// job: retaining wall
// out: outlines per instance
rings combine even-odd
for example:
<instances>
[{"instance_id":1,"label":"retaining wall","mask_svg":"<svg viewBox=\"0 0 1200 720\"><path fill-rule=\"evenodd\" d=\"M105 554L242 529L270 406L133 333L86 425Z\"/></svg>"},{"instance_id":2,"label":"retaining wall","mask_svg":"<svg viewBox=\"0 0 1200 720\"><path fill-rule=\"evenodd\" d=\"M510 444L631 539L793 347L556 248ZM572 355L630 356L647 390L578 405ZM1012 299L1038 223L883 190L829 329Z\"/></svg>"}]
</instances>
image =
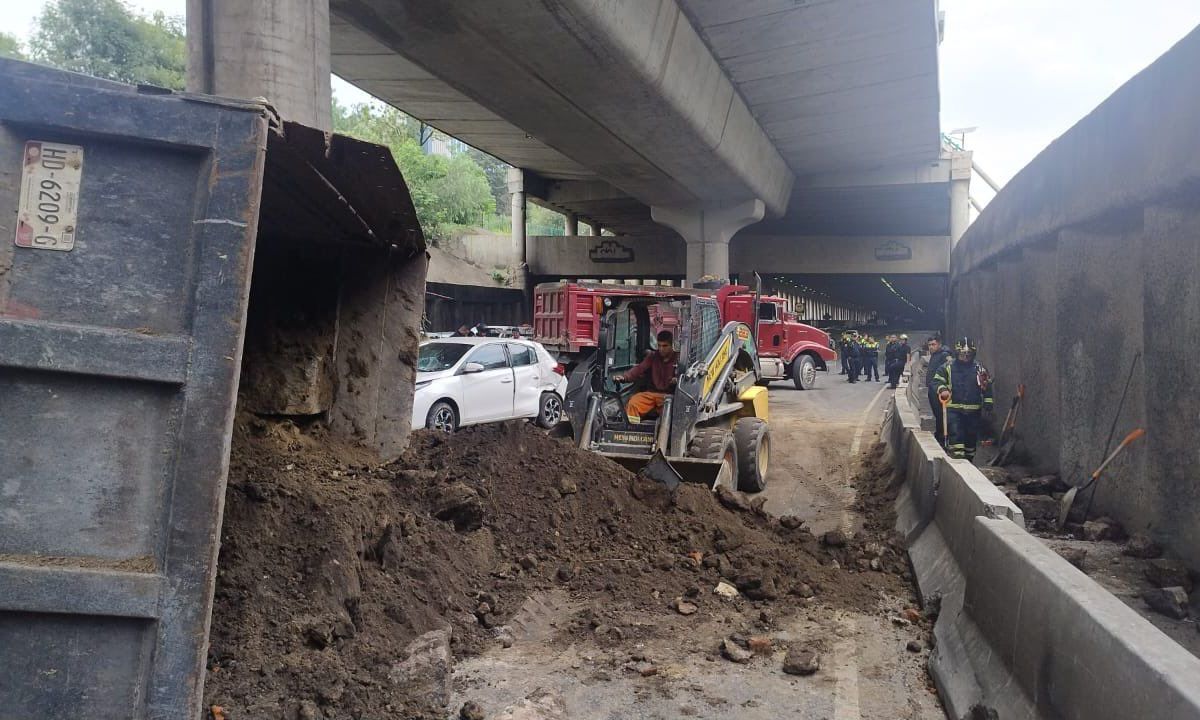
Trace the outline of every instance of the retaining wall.
<instances>
[{"instance_id":1,"label":"retaining wall","mask_svg":"<svg viewBox=\"0 0 1200 720\"><path fill-rule=\"evenodd\" d=\"M1145 427L1148 437L1122 456L1097 486L1093 513L1114 516L1131 532L1146 532L1178 553L1191 567L1200 567L1200 489L1194 469L1200 461L1196 436L1200 426L1200 368L1194 361L1200 349L1200 118L1200 28L1125 85L1040 154L1005 187L963 237L953 253L948 319L951 336L972 335L979 340L980 358L994 375L999 424L1019 382L1028 386L1019 426L1021 459L1041 471L1060 471L1066 482L1081 485L1104 458L1115 417L1117 430L1113 446L1132 428ZM1124 408L1117 411L1132 366L1132 378Z\"/></svg>"},{"instance_id":2,"label":"retaining wall","mask_svg":"<svg viewBox=\"0 0 1200 720\"><path fill-rule=\"evenodd\" d=\"M898 529L905 537L923 606L940 603L930 669L950 719L970 718L977 705L995 710L1000 719L1089 720L1144 718L1200 719L1200 661L1115 597L1025 531L1023 513L969 462L950 459L921 423L906 384L893 393L881 433L887 457L904 477L896 504Z\"/></svg>"}]
</instances>

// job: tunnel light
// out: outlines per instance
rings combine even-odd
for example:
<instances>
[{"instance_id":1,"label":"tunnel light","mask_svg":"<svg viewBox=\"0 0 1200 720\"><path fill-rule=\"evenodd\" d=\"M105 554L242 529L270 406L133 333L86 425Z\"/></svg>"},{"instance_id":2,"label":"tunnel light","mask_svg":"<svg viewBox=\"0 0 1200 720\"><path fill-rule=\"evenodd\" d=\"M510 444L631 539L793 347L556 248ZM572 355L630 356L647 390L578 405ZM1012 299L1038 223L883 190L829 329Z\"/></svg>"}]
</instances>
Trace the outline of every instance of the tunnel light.
<instances>
[{"instance_id":1,"label":"tunnel light","mask_svg":"<svg viewBox=\"0 0 1200 720\"><path fill-rule=\"evenodd\" d=\"M894 287L886 278L881 276L880 279L883 284L888 288L890 292L907 305L919 312L924 313L924 310L910 301L894 288Z\"/></svg>"}]
</instances>

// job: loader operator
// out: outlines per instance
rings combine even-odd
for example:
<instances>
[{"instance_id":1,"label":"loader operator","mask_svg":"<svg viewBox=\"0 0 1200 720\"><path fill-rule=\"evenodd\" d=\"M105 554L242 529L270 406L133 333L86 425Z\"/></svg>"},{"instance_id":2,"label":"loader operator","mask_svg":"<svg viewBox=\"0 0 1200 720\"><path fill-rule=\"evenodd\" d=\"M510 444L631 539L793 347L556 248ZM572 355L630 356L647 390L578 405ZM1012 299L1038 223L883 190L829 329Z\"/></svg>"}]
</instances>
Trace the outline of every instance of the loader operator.
<instances>
[{"instance_id":1,"label":"loader operator","mask_svg":"<svg viewBox=\"0 0 1200 720\"><path fill-rule=\"evenodd\" d=\"M974 460L981 418L989 418L993 405L993 398L990 378L986 369L975 361L977 346L969 337L963 337L955 344L955 359L945 362L935 375L936 388L940 400L947 403L947 449L953 458Z\"/></svg>"},{"instance_id":2,"label":"loader operator","mask_svg":"<svg viewBox=\"0 0 1200 720\"><path fill-rule=\"evenodd\" d=\"M657 351L650 354L640 363L625 373L612 378L617 382L631 382L641 378L648 370L650 389L636 393L627 401L626 412L630 423L640 423L643 416L651 412L660 410L667 395L672 392L675 385L678 362L678 356L673 347L673 334L669 331L663 330L657 334Z\"/></svg>"}]
</instances>

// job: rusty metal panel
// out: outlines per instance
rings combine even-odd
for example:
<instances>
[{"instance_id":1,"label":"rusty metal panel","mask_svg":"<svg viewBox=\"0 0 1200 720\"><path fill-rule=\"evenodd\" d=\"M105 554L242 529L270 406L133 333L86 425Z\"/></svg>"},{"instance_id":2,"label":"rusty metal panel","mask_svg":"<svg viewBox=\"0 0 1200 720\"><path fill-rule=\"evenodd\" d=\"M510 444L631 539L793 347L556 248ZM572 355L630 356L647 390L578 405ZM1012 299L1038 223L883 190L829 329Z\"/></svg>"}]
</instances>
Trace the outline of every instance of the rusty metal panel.
<instances>
[{"instance_id":1,"label":"rusty metal panel","mask_svg":"<svg viewBox=\"0 0 1200 720\"><path fill-rule=\"evenodd\" d=\"M268 130L262 108L148 91L0 59L0 719L17 718L192 718L199 714L209 616Z\"/></svg>"}]
</instances>

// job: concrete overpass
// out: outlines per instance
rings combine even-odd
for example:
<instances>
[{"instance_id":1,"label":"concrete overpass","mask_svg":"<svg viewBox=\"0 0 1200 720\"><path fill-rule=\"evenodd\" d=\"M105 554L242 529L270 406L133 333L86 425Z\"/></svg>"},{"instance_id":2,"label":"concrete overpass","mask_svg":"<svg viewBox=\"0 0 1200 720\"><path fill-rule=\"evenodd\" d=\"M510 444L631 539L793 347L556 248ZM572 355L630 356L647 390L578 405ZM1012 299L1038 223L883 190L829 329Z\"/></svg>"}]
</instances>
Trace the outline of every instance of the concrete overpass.
<instances>
[{"instance_id":1,"label":"concrete overpass","mask_svg":"<svg viewBox=\"0 0 1200 720\"><path fill-rule=\"evenodd\" d=\"M577 0L482 2L467 0L329 0L331 69L352 83L441 130L493 154L523 171L511 183L518 214L526 198L619 234L671 238L673 230L686 244L687 277L730 276L730 239L739 231L797 238L865 235L956 236L966 227L966 175L958 183L959 216L951 212L951 160L942 153L938 117L937 52L941 29L935 0L840 0L833 2L690 0Z\"/></svg>"}]
</instances>

